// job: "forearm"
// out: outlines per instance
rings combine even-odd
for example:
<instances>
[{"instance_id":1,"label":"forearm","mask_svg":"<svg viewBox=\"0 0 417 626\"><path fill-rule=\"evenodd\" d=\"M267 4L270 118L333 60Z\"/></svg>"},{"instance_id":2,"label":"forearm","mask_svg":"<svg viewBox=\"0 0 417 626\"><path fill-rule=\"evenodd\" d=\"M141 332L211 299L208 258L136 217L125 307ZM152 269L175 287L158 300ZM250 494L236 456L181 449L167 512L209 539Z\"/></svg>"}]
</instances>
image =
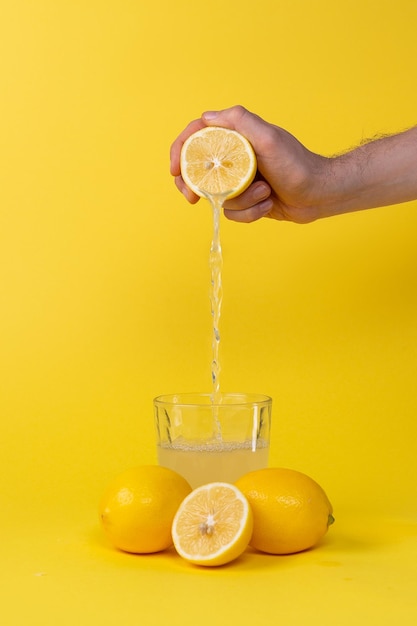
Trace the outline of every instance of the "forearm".
<instances>
[{"instance_id":1,"label":"forearm","mask_svg":"<svg viewBox=\"0 0 417 626\"><path fill-rule=\"evenodd\" d=\"M417 199L417 126L399 134L385 137L372 141L344 154L326 160L321 183L321 202L317 202L325 215L332 215L395 204Z\"/></svg>"}]
</instances>

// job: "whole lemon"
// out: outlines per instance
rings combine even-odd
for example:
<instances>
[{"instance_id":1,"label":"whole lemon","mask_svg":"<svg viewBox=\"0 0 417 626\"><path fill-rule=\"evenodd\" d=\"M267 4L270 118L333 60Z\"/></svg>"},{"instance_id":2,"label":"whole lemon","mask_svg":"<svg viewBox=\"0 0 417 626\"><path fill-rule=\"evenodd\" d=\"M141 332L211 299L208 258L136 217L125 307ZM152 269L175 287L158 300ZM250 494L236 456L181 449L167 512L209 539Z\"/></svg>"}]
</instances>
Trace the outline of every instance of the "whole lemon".
<instances>
[{"instance_id":1,"label":"whole lemon","mask_svg":"<svg viewBox=\"0 0 417 626\"><path fill-rule=\"evenodd\" d=\"M247 498L252 508L254 520L254 526L252 538L250 544L254 549L273 554L289 554L306 550L316 545L326 533L330 524L334 522L332 505L320 485L307 475L298 471L284 468L266 468L259 470L253 471L241 477L235 484Z\"/></svg>"},{"instance_id":2,"label":"whole lemon","mask_svg":"<svg viewBox=\"0 0 417 626\"><path fill-rule=\"evenodd\" d=\"M133 553L150 553L162 551L172 544L171 526L176 512L183 499L191 492L191 488L187 481L179 474L167 468L156 465L144 465L129 469L114 478L108 486L101 499L99 507L100 519L105 532L112 543L121 550Z\"/></svg>"}]
</instances>

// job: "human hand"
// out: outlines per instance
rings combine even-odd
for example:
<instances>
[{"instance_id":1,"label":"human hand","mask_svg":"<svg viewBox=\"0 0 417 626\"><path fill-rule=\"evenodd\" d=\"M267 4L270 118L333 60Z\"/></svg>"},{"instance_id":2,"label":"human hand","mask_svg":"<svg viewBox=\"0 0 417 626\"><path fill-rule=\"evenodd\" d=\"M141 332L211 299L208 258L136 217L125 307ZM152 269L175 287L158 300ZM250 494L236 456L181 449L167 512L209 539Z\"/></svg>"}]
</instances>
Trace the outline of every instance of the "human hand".
<instances>
[{"instance_id":1,"label":"human hand","mask_svg":"<svg viewBox=\"0 0 417 626\"><path fill-rule=\"evenodd\" d=\"M182 145L188 136L205 126L222 126L238 131L250 141L256 153L258 168L254 182L239 196L224 202L224 214L230 219L240 222L251 222L264 217L303 223L311 222L319 218L355 211L401 203L417 199L417 125L396 134L380 137L365 143L338 156L328 158L312 152L305 147L292 135L280 127L270 124L241 106L236 106L220 111L207 111L201 118L190 123L174 142L171 148L171 172L179 189L192 204L199 199L189 190L182 179L180 169L180 154Z\"/></svg>"},{"instance_id":2,"label":"human hand","mask_svg":"<svg viewBox=\"0 0 417 626\"><path fill-rule=\"evenodd\" d=\"M258 170L254 182L239 196L224 203L224 213L227 218L240 222L251 222L265 217L302 223L310 222L321 216L317 201L321 180L321 172L327 159L308 150L293 136L280 127L270 124L241 106L235 106L228 109L203 113L202 117L190 123L175 140L171 147L171 173L175 178L176 185L190 203L196 203L199 199L186 185L181 177L180 166L180 154L183 143L190 135L206 126L220 126L236 130L246 137L252 145L257 156Z\"/></svg>"}]
</instances>

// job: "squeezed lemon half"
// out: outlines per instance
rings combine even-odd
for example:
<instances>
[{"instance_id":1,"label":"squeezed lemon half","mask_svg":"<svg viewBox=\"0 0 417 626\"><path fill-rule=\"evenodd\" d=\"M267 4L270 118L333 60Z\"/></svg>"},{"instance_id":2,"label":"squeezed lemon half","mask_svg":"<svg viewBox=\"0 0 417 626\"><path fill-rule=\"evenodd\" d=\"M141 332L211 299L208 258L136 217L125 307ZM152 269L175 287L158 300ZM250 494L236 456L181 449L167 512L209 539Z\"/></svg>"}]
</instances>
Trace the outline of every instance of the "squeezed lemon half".
<instances>
[{"instance_id":1,"label":"squeezed lemon half","mask_svg":"<svg viewBox=\"0 0 417 626\"><path fill-rule=\"evenodd\" d=\"M191 135L183 144L180 159L181 173L184 181L191 190L201 197L223 196L226 200L240 195L252 182L256 174L257 164L255 153L249 141L237 131L220 127L206 127Z\"/></svg>"}]
</instances>

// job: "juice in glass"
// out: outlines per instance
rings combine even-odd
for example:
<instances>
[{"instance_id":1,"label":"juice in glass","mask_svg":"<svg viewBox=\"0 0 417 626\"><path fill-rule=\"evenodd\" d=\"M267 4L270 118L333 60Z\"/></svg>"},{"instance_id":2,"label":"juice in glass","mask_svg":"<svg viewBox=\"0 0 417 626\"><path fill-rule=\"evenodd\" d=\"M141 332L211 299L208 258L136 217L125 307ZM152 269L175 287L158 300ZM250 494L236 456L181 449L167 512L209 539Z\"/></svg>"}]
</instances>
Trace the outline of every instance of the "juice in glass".
<instances>
[{"instance_id":1,"label":"juice in glass","mask_svg":"<svg viewBox=\"0 0 417 626\"><path fill-rule=\"evenodd\" d=\"M193 488L202 484L218 481L233 482L247 472L266 467L268 462L272 399L266 395L236 393L238 394L220 394L218 402L214 405L211 394L188 394L166 395L155 398L154 403L158 463L176 471L186 478Z\"/></svg>"}]
</instances>

